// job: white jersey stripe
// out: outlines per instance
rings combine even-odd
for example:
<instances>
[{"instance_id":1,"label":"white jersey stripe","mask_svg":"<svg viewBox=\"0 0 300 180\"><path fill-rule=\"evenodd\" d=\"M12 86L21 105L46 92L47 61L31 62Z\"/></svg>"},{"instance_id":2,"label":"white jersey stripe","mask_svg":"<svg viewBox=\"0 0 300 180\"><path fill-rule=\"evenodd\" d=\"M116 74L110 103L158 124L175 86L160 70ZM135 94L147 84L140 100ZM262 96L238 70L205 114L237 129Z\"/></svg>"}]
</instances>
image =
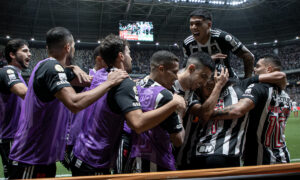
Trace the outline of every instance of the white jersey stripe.
<instances>
[{"instance_id":1,"label":"white jersey stripe","mask_svg":"<svg viewBox=\"0 0 300 180\"><path fill-rule=\"evenodd\" d=\"M223 154L227 155L229 154L230 140L232 132L232 130L236 125L238 121L238 119L233 119L231 125L230 130L226 131L225 137L224 140L223 149L222 147L223 151ZM229 92L230 92L232 103L232 104L236 104L238 102L238 98L237 95L232 86L230 87L228 87Z\"/></svg>"},{"instance_id":2,"label":"white jersey stripe","mask_svg":"<svg viewBox=\"0 0 300 180\"><path fill-rule=\"evenodd\" d=\"M268 114L268 108L272 97L273 87L270 87L269 89L268 98L263 110L261 117L259 121L259 124L257 132L258 144L258 149L257 160L257 164L260 165L263 163L263 144L261 142L261 138L264 125L266 119Z\"/></svg>"}]
</instances>

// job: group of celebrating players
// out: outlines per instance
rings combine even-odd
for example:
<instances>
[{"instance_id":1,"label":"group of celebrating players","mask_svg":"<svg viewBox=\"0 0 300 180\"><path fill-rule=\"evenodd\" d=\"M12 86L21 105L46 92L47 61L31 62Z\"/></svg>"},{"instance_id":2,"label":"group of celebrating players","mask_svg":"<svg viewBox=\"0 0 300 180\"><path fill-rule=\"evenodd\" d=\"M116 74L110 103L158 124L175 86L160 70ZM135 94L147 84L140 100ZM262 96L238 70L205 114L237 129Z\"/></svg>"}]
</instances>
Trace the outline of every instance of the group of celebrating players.
<instances>
[{"instance_id":1,"label":"group of celebrating players","mask_svg":"<svg viewBox=\"0 0 300 180\"><path fill-rule=\"evenodd\" d=\"M269 54L261 56L255 64L253 77L254 56L240 41L230 34L218 29L212 29L212 17L209 11L198 9L190 13L190 28L192 35L185 39L183 44L185 59L184 68L179 70L179 58L171 52L162 50L154 53L150 59L151 73L142 79L132 80L128 74L131 70L130 48L128 42L115 35L109 35L104 38L94 52L95 65L88 75L78 67L70 64L75 52L73 35L64 27L54 27L46 33L46 42L49 58L39 61L32 71L28 84L22 78L21 71L28 67L31 55L27 42L21 39L10 40L5 49L5 56L9 64L0 69L0 149L5 177L12 179L55 177L56 171L56 162L60 161L72 172L72 176L95 175L117 173L145 172L241 166L281 163L290 163L289 154L286 146L284 132L291 105L289 96L285 93L286 79L285 73L281 72L280 59L275 55ZM240 79L230 67L230 51L243 59L245 70L245 79Z\"/></svg>"}]
</instances>

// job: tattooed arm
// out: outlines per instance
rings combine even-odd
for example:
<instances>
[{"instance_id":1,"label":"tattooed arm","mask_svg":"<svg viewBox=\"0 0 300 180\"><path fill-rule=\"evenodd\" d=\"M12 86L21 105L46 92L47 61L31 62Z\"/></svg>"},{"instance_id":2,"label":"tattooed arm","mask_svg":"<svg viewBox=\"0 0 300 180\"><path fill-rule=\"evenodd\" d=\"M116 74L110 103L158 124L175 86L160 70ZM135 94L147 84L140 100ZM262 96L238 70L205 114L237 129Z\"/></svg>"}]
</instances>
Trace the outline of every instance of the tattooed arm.
<instances>
[{"instance_id":1,"label":"tattooed arm","mask_svg":"<svg viewBox=\"0 0 300 180\"><path fill-rule=\"evenodd\" d=\"M241 117L254 108L255 106L254 102L250 99L249 98L246 98L242 99L236 104L231 105L222 109L216 110L214 111L211 117L213 119L223 120L228 119L233 119Z\"/></svg>"},{"instance_id":2,"label":"tattooed arm","mask_svg":"<svg viewBox=\"0 0 300 180\"><path fill-rule=\"evenodd\" d=\"M244 46L238 53L237 55L238 57L243 59L244 64L244 68L245 78L248 78L252 76L253 69L254 67L254 55Z\"/></svg>"},{"instance_id":3,"label":"tattooed arm","mask_svg":"<svg viewBox=\"0 0 300 180\"><path fill-rule=\"evenodd\" d=\"M228 80L229 76L228 70L227 67L224 71L223 67L219 76L217 73L217 70L215 70L214 78L215 84L215 85L213 88L212 92L202 105L200 104L196 104L191 107L189 111L189 113L200 117L203 121L207 121L210 119L209 118L213 112L214 108L216 105L221 92L223 87L225 86ZM212 86L207 84L206 87L202 87L208 89Z\"/></svg>"}]
</instances>

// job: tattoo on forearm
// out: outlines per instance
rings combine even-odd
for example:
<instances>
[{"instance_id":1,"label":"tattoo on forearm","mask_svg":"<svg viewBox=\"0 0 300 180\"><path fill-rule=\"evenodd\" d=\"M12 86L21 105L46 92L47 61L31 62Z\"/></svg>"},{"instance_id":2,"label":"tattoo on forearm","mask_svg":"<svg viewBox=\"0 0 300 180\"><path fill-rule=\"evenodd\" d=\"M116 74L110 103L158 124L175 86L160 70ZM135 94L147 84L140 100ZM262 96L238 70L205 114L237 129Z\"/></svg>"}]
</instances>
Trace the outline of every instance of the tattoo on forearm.
<instances>
[{"instance_id":1,"label":"tattoo on forearm","mask_svg":"<svg viewBox=\"0 0 300 180\"><path fill-rule=\"evenodd\" d=\"M251 53L245 53L244 56L243 61L244 59L244 67L245 77L251 77L253 71L254 65L254 58Z\"/></svg>"},{"instance_id":2,"label":"tattoo on forearm","mask_svg":"<svg viewBox=\"0 0 300 180\"><path fill-rule=\"evenodd\" d=\"M229 115L229 112L234 108L231 106L227 106L229 107L225 107L224 109L217 110L213 113L212 117L215 118L223 116Z\"/></svg>"}]
</instances>

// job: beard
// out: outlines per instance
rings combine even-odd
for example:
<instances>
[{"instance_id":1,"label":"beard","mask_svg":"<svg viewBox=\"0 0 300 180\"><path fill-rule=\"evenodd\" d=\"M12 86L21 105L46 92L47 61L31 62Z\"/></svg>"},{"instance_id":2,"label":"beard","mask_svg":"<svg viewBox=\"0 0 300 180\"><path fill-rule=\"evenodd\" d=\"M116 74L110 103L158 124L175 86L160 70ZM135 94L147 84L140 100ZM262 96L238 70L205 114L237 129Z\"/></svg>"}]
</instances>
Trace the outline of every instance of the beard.
<instances>
[{"instance_id":1,"label":"beard","mask_svg":"<svg viewBox=\"0 0 300 180\"><path fill-rule=\"evenodd\" d=\"M20 65L23 69L27 69L29 67L27 66L26 66L24 62L26 60L19 59L21 58L16 57L16 60Z\"/></svg>"},{"instance_id":2,"label":"beard","mask_svg":"<svg viewBox=\"0 0 300 180\"><path fill-rule=\"evenodd\" d=\"M69 65L75 65L74 55L73 51L70 51L70 52L66 59L66 63L67 67Z\"/></svg>"}]
</instances>

